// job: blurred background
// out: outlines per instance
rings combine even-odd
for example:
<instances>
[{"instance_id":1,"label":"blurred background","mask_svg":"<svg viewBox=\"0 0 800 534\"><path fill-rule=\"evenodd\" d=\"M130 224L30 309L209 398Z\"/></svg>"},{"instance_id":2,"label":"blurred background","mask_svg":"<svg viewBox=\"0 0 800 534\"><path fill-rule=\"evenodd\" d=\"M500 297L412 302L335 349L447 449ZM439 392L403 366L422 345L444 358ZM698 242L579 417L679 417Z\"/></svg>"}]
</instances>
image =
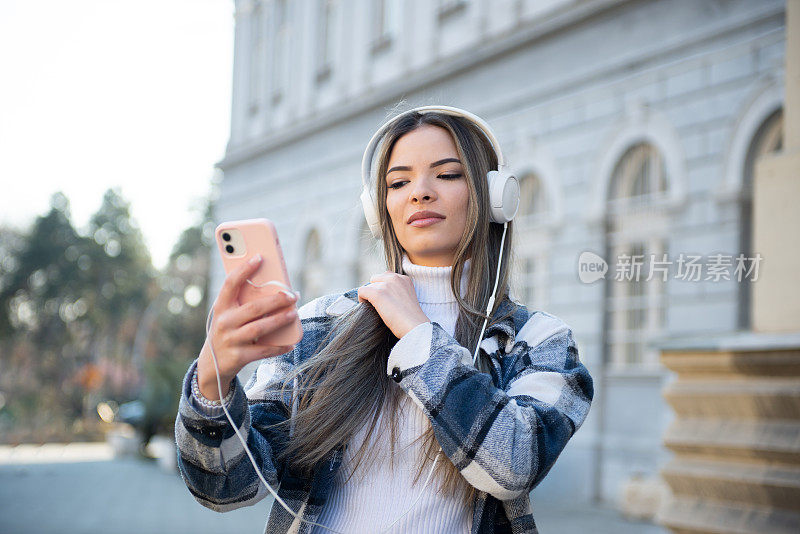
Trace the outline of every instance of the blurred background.
<instances>
[{"instance_id":1,"label":"blurred background","mask_svg":"<svg viewBox=\"0 0 800 534\"><path fill-rule=\"evenodd\" d=\"M547 477L532 493L535 518L541 532L800 532L800 313L797 170L800 166L800 0L76 0L71 2L0 0L0 159L3 163L0 202L0 532L218 532L221 528L261 532L272 500L220 515L196 503L176 471L173 428L183 375L203 345L206 315L225 276L213 243L213 228L222 221L266 216L277 225L292 284L304 301L360 285L384 269L382 251L365 226L359 200L361 156L372 133L393 114L418 105L441 104L465 108L488 120L521 184L522 202L517 219L512 296L532 309L556 314L570 325L596 387L592 410ZM583 275L587 254L607 270L590 282ZM690 256L700 271L686 277Z\"/></svg>"}]
</instances>

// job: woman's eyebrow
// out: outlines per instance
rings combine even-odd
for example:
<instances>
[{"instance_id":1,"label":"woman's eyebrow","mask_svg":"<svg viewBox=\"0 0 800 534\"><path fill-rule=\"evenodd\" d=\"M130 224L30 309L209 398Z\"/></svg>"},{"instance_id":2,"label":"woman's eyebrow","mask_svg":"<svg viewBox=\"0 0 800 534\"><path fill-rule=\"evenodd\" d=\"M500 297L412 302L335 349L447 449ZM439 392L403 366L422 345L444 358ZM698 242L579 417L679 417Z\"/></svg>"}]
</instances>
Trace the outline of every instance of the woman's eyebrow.
<instances>
[{"instance_id":1,"label":"woman's eyebrow","mask_svg":"<svg viewBox=\"0 0 800 534\"><path fill-rule=\"evenodd\" d=\"M445 158L430 164L430 169L443 164L450 162L461 163L459 159L455 158ZM406 166L395 166L387 171L387 175L394 171L410 171L412 167Z\"/></svg>"}]
</instances>

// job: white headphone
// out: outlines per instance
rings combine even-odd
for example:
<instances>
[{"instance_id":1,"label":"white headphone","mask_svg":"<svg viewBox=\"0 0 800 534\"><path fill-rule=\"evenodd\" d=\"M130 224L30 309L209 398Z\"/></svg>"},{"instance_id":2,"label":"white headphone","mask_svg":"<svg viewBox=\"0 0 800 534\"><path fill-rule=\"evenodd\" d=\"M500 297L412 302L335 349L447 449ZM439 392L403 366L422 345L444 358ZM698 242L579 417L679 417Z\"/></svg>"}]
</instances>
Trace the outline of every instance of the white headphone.
<instances>
[{"instance_id":1,"label":"white headphone","mask_svg":"<svg viewBox=\"0 0 800 534\"><path fill-rule=\"evenodd\" d=\"M487 174L490 208L490 221L501 224L511 221L516 215L520 199L520 190L517 178L506 169L507 166L498 142L489 125L480 117L462 109L448 106L436 106L432 105L414 108L398 115L383 124L375 133L368 143L362 159L362 181L363 189L360 196L366 220L373 236L378 239L382 238L378 214L377 205L372 195L370 184L370 176L373 157L379 141L388 129L397 121L407 115L416 112L420 113L435 112L466 118L475 124L484 134L492 146L497 158L498 166L497 170L490 170Z\"/></svg>"}]
</instances>

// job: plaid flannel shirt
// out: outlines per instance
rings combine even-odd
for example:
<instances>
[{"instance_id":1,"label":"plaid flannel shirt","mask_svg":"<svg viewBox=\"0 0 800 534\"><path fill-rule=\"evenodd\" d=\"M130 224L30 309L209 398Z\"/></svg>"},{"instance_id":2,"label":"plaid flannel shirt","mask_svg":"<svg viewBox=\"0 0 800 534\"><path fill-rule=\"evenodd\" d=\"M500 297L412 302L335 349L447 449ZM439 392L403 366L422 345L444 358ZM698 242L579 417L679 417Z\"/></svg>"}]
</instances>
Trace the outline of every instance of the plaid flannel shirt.
<instances>
[{"instance_id":1,"label":"plaid flannel shirt","mask_svg":"<svg viewBox=\"0 0 800 534\"><path fill-rule=\"evenodd\" d=\"M387 372L428 416L443 452L471 485L477 488L471 533L537 533L528 494L547 474L573 434L585 419L593 397L593 380L580 361L570 328L556 316L518 306L511 316L487 327L480 346L491 358L490 374L481 373L472 366L472 354L434 321L419 325L398 340L389 355ZM315 468L311 477L303 477L275 457L290 438L283 424L280 431L269 426L287 419L293 411L291 393L280 394L282 379L292 368L315 352L337 317L358 303L357 288L342 294L326 295L308 303L299 309L304 336L292 352L263 360L244 388L236 377L225 403L266 479L286 503L304 519L314 521L319 517L341 463L342 447ZM268 495L220 406L205 405L192 392L191 384L197 368L195 360L185 376L175 428L179 469L190 492L203 505L219 513L253 504ZM267 533L310 533L313 525L297 520L275 501L267 525ZM505 315L513 304L505 298L494 317Z\"/></svg>"}]
</instances>

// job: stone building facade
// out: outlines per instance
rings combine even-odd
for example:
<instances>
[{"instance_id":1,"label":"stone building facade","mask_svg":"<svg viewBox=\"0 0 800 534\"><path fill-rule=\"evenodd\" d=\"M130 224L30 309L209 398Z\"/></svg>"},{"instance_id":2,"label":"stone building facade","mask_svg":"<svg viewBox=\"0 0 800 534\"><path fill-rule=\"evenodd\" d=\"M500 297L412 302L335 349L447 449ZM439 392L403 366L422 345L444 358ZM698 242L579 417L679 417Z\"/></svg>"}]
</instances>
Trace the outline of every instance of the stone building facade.
<instances>
[{"instance_id":1,"label":"stone building facade","mask_svg":"<svg viewBox=\"0 0 800 534\"><path fill-rule=\"evenodd\" d=\"M595 379L596 395L591 414L533 496L623 505L633 487L660 488L658 472L669 456L660 439L672 416L661 394L672 375L661 365L654 340L734 331L749 328L749 279L737 280L737 256L751 257L752 172L757 155L780 149L785 45L785 1L459 0L236 0L234 75L230 140L220 168L225 172L214 217L216 221L267 216L277 224L292 282L306 301L318 295L363 284L372 273L383 271L378 246L366 231L359 202L361 157L368 139L401 100L405 107L439 103L468 109L489 121L522 185L523 203L516 223L515 296L530 307L556 314L573 327L582 358ZM598 255L609 264L605 279L585 284L579 277L579 259L584 251ZM698 280L682 278L689 256L698 256L703 269ZM627 259L643 259L639 279L626 274ZM212 288L219 288L224 275L218 258L212 269Z\"/></svg>"}]
</instances>

